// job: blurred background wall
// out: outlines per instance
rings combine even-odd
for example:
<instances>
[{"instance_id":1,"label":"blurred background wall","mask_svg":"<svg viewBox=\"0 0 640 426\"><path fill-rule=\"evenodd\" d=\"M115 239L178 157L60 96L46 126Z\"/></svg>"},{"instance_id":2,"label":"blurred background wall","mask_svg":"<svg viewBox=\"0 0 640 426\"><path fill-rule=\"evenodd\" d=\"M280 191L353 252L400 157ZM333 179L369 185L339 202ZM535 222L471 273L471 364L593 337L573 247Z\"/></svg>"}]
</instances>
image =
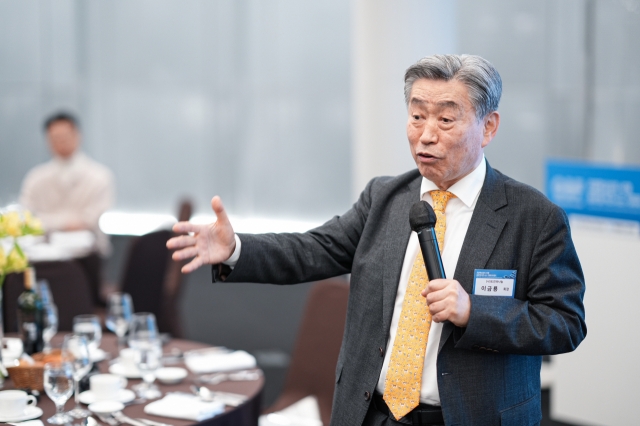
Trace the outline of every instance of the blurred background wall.
<instances>
[{"instance_id":1,"label":"blurred background wall","mask_svg":"<svg viewBox=\"0 0 640 426\"><path fill-rule=\"evenodd\" d=\"M484 56L498 68L503 79L500 132L485 152L492 165L511 176L542 190L545 159L555 157L640 165L640 145L635 127L640 113L640 0L350 0L299 1L217 0L134 0L105 2L74 0L0 0L0 206L16 201L23 176L31 167L49 158L42 130L43 117L61 108L76 112L81 119L85 152L111 168L117 177L117 211L175 214L178 198L187 195L194 199L199 213L209 213L209 200L213 194L221 195L232 215L248 218L263 217L319 223L348 209L371 176L397 174L414 167L406 142L403 71L420 57L435 53L470 53ZM273 368L287 364L308 286L285 289L247 285L211 285L206 267L189 277L182 305L189 338L267 353ZM127 237L118 235L107 276L117 283Z\"/></svg>"},{"instance_id":2,"label":"blurred background wall","mask_svg":"<svg viewBox=\"0 0 640 426\"><path fill-rule=\"evenodd\" d=\"M41 125L44 116L62 107L79 113L87 152L113 169L118 179L117 210L173 213L176 198L187 193L199 201L200 212L207 212L211 194L220 194L234 214L305 218L319 221L347 209L369 178L381 174L396 174L414 167L406 145L402 91L403 69L424 55L441 52L480 54L494 63L503 77L502 127L486 154L494 166L517 179L542 189L544 159L549 156L640 163L640 148L633 127L640 112L640 4L639 0L453 1L338 1L308 2L233 0L202 1L188 0L89 2L74 0L0 0L0 168L0 204L16 201L22 178L31 166L48 158Z\"/></svg>"}]
</instances>

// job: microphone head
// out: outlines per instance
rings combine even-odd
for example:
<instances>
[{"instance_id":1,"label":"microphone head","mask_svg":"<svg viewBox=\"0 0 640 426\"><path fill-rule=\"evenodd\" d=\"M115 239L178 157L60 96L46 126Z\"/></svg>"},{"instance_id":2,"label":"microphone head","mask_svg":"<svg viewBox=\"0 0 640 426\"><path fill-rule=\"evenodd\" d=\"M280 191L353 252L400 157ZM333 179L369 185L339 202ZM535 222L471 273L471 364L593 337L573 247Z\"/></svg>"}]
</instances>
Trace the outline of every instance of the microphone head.
<instances>
[{"instance_id":1,"label":"microphone head","mask_svg":"<svg viewBox=\"0 0 640 426\"><path fill-rule=\"evenodd\" d=\"M410 213L410 218L409 218L411 229L416 232L420 232L427 228L433 228L437 222L437 218L435 213L432 207L425 201L419 201L414 204L411 208Z\"/></svg>"}]
</instances>

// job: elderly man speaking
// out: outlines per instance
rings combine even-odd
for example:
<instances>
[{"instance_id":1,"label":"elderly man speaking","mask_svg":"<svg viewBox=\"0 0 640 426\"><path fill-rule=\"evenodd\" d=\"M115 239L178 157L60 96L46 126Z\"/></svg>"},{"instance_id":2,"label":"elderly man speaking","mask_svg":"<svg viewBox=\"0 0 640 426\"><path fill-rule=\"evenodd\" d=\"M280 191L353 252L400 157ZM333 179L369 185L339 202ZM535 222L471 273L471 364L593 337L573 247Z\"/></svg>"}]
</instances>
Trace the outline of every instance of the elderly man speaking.
<instances>
[{"instance_id":1,"label":"elderly man speaking","mask_svg":"<svg viewBox=\"0 0 640 426\"><path fill-rule=\"evenodd\" d=\"M352 273L346 327L337 366L331 425L535 425L541 421L540 372L542 355L574 351L585 336L584 279L564 212L538 191L491 168L482 151L496 135L500 122L498 108L502 86L498 71L485 59L470 55L437 55L423 58L405 71L405 95L408 113L407 137L417 169L395 177L379 177L370 181L351 210L304 234L235 234L219 197L211 199L218 221L208 225L176 223L174 231L194 233L169 240L168 247L175 249L174 259L194 258L182 269L186 274L205 264L212 264L213 281L289 284L312 281ZM428 280L418 238L409 225L409 209L421 199L433 206L437 220L435 229L446 278Z\"/></svg>"}]
</instances>

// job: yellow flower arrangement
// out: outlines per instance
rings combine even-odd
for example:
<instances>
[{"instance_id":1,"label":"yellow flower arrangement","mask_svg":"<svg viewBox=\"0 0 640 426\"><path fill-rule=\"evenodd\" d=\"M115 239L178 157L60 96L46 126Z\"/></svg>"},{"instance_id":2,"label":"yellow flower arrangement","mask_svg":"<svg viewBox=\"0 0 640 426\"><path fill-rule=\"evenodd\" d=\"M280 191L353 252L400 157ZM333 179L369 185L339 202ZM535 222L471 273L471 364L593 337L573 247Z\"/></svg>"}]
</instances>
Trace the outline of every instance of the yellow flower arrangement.
<instances>
[{"instance_id":1,"label":"yellow flower arrangement","mask_svg":"<svg viewBox=\"0 0 640 426\"><path fill-rule=\"evenodd\" d=\"M41 222L28 211L19 212L17 211L10 211L4 214L0 213L0 239L12 239L12 247L7 255L2 245L0 245L0 289L7 274L15 272L23 272L28 266L28 259L18 243L17 238L26 235L41 235L43 232Z\"/></svg>"}]
</instances>

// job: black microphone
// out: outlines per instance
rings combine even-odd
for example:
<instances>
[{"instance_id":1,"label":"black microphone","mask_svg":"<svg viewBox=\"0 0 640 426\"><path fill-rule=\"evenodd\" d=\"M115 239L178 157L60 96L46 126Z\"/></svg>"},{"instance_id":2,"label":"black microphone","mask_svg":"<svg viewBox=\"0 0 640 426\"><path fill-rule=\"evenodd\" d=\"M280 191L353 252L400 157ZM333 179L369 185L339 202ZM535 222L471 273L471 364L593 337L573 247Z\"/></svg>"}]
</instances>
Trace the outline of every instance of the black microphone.
<instances>
[{"instance_id":1,"label":"black microphone","mask_svg":"<svg viewBox=\"0 0 640 426\"><path fill-rule=\"evenodd\" d=\"M421 250L424 260L429 280L445 278L445 275L439 248L437 239L434 228L437 221L436 215L432 207L425 201L419 201L412 206L410 212L410 218L409 218L411 229L417 233Z\"/></svg>"}]
</instances>

